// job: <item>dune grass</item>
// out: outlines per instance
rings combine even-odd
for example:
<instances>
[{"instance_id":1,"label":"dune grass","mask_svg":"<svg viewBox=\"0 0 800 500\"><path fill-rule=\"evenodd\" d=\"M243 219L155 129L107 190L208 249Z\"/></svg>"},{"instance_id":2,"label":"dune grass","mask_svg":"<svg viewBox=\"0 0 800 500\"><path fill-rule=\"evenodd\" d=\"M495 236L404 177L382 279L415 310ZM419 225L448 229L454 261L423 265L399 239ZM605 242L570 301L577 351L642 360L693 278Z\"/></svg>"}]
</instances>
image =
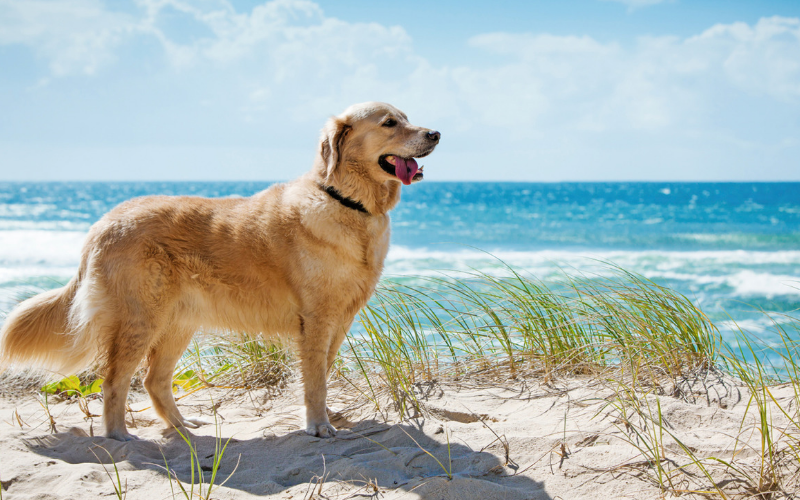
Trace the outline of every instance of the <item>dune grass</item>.
<instances>
[{"instance_id":1,"label":"dune grass","mask_svg":"<svg viewBox=\"0 0 800 500\"><path fill-rule=\"evenodd\" d=\"M486 379L501 383L523 376L544 379L585 375L606 380L616 393L603 410L616 416L621 437L641 453L640 467L664 491L677 495L690 492L718 498L788 498L800 483L800 378L798 345L800 320L787 314L773 320L773 325L783 342L773 346L741 330L737 343L724 343L716 326L687 297L610 264L602 275L565 275L561 281L547 284L508 268L502 277L478 272L415 279L411 285L401 280L383 282L370 305L360 313L361 335L353 335L341 355L345 365L360 373L358 388L379 411L387 401L403 419L424 413L418 399L425 386L441 379ZM681 383L713 372L736 380L745 386L748 400L743 420L730 457L700 456L665 423L660 397L681 395ZM791 385L794 397L785 400L775 397L773 387ZM743 459L742 447L759 458L757 467ZM744 437L754 432L761 438L757 447ZM780 359L780 363L765 364L764 359Z\"/></svg>"},{"instance_id":2,"label":"dune grass","mask_svg":"<svg viewBox=\"0 0 800 500\"><path fill-rule=\"evenodd\" d=\"M342 355L368 378L376 374L391 391L391 398L401 415L407 415L415 400L415 386L441 376L458 377L468 373L515 378L521 373L540 375L547 379L560 374L599 374L611 368L621 370L633 385L662 385L665 379L674 380L698 369L713 366L719 359L721 343L718 331L705 315L685 297L636 275L614 268L605 276L565 276L563 281L550 284L526 277L508 267L508 276L500 277L476 272L454 277L425 278L422 286L389 281L382 284L371 303L359 314L363 335L350 337L348 348ZM372 399L378 400L379 396L370 385Z\"/></svg>"},{"instance_id":3,"label":"dune grass","mask_svg":"<svg viewBox=\"0 0 800 500\"><path fill-rule=\"evenodd\" d=\"M225 335L214 333L203 335L191 345L176 368L173 384L174 389L192 390L199 387L228 387L248 389L261 388L281 389L286 383L291 373L292 358L289 349L285 346L286 342L268 341L242 333Z\"/></svg>"}]
</instances>

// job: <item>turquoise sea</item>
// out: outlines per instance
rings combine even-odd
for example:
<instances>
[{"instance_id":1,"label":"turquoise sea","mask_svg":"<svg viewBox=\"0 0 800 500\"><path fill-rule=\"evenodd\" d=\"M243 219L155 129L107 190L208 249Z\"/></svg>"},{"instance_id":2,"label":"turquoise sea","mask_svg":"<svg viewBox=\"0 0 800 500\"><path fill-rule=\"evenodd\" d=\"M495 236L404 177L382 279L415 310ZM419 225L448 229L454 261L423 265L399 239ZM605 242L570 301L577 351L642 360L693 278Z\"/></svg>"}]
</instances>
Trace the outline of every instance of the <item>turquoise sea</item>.
<instances>
[{"instance_id":1,"label":"turquoise sea","mask_svg":"<svg viewBox=\"0 0 800 500\"><path fill-rule=\"evenodd\" d=\"M475 269L491 273L504 273L500 260L543 280L557 279L562 273L606 273L599 261L611 262L685 294L701 307L727 336L734 323L769 341L771 320L759 310L797 315L800 307L800 183L439 183L426 181L403 189L403 201L393 213L393 236L384 276L424 276L441 271ZM152 194L211 196L248 196L271 185L264 182L165 182L65 183L0 183L0 312L9 311L20 297L65 283L77 270L80 248L90 226L112 207L129 198Z\"/></svg>"}]
</instances>

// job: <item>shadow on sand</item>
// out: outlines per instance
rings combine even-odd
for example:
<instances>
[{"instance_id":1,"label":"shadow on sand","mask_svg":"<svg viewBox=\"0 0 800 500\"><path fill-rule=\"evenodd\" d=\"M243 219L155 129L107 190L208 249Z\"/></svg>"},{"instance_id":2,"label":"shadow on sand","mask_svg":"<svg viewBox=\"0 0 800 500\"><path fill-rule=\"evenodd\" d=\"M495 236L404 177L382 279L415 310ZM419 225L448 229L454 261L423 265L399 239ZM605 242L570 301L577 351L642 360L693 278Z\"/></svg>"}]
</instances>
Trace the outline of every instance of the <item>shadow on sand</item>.
<instances>
[{"instance_id":1,"label":"shadow on sand","mask_svg":"<svg viewBox=\"0 0 800 500\"><path fill-rule=\"evenodd\" d=\"M412 492L420 498L491 498L545 500L552 498L544 491L543 484L522 475L515 475L517 464L506 464L504 458L452 440L448 444L441 423L419 419L401 424L389 425L373 420L360 421L350 429L341 429L335 438L324 439L308 436L302 431L243 440L231 439L222 459L216 479L217 485L234 472L224 487L257 495L277 494L297 486L318 484L324 476L323 495L329 487L354 494L360 487L363 491L358 498L379 497L370 482L382 489ZM26 439L27 446L35 453L72 464L98 464L98 457L106 464L117 463L123 471L146 470L156 471L164 476L164 492L168 497L169 491L165 460L176 477L185 483L191 483L190 455L188 446L175 431L156 441L141 440L122 443L100 437L77 436L72 433L61 433L43 437ZM198 452L206 483L209 479L217 438L190 434ZM222 436L223 443L229 438Z\"/></svg>"}]
</instances>

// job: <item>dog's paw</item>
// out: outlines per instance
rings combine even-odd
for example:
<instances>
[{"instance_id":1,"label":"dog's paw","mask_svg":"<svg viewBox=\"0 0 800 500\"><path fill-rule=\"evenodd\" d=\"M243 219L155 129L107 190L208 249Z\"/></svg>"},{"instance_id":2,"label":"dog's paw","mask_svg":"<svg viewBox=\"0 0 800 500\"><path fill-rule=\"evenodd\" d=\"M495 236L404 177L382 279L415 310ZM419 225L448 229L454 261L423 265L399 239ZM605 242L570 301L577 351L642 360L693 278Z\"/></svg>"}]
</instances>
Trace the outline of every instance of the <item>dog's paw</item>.
<instances>
[{"instance_id":1,"label":"dog's paw","mask_svg":"<svg viewBox=\"0 0 800 500\"><path fill-rule=\"evenodd\" d=\"M334 437L336 433L336 429L332 425L328 423L319 424L318 425L312 424L308 425L306 429L306 433L312 436L316 436L322 438L329 438Z\"/></svg>"},{"instance_id":2,"label":"dog's paw","mask_svg":"<svg viewBox=\"0 0 800 500\"><path fill-rule=\"evenodd\" d=\"M199 428L200 426L207 425L211 424L211 422L198 418L184 418L183 421L183 425L187 428Z\"/></svg>"},{"instance_id":3,"label":"dog's paw","mask_svg":"<svg viewBox=\"0 0 800 500\"><path fill-rule=\"evenodd\" d=\"M111 439L124 442L131 441L135 441L140 439L136 436L131 434L124 430L122 431L110 431L105 433L105 437Z\"/></svg>"}]
</instances>

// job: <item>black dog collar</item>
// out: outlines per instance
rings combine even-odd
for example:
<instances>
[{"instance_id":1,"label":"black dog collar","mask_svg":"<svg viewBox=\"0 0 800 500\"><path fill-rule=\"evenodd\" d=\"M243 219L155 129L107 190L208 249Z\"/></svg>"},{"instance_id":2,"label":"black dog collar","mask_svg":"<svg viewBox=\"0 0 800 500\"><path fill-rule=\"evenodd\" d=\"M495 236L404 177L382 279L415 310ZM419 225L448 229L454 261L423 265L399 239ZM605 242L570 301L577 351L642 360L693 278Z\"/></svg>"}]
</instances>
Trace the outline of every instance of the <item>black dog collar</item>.
<instances>
[{"instance_id":1,"label":"black dog collar","mask_svg":"<svg viewBox=\"0 0 800 500\"><path fill-rule=\"evenodd\" d=\"M357 210L368 215L370 215L367 209L359 202L355 200L345 197L340 193L332 186L325 186L319 183L319 187L335 200L336 200L344 206L348 208Z\"/></svg>"}]
</instances>

